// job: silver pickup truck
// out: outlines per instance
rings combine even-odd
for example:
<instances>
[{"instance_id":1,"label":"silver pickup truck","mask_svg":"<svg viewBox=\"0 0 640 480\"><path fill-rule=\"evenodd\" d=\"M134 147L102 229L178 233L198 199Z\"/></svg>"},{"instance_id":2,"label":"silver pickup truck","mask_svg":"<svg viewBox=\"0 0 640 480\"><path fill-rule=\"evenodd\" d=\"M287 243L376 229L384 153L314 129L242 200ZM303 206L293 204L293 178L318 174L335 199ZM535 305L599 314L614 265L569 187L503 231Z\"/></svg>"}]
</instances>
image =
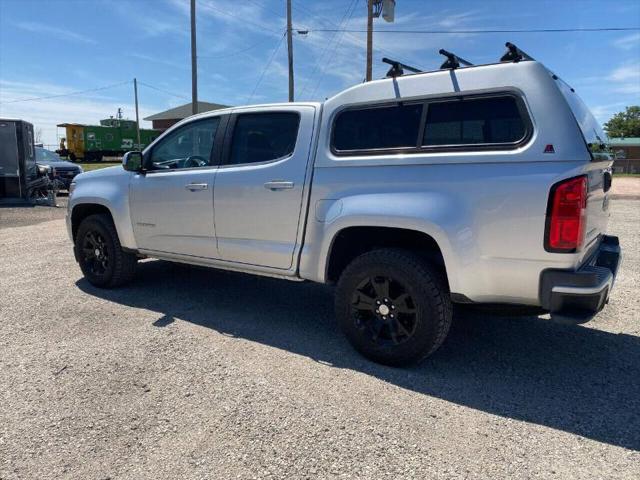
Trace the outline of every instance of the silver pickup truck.
<instances>
[{"instance_id":1,"label":"silver pickup truck","mask_svg":"<svg viewBox=\"0 0 640 480\"><path fill-rule=\"evenodd\" d=\"M499 63L401 75L397 71L387 78L352 87L321 103L292 103L238 107L191 116L168 130L142 152L128 152L121 166L80 174L72 183L66 223L82 273L95 287L117 287L133 279L137 259L148 257L294 280L336 284L336 314L341 327L356 350L374 361L392 365L415 363L435 351L445 339L452 319L452 303L530 306L582 322L601 310L608 300L620 259L618 238L606 235L612 162L603 131L573 89L538 62L524 58Z\"/></svg>"}]
</instances>

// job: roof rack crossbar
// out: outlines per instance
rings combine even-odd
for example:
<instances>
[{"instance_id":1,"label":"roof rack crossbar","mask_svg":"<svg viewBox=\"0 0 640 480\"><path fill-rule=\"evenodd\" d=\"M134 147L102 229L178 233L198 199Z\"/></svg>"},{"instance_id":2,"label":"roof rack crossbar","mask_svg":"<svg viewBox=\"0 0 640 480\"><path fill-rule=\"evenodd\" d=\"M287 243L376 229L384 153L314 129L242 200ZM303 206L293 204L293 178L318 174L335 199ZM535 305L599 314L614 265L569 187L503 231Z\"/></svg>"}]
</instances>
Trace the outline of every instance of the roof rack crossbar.
<instances>
[{"instance_id":1,"label":"roof rack crossbar","mask_svg":"<svg viewBox=\"0 0 640 480\"><path fill-rule=\"evenodd\" d=\"M521 50L514 44L510 42L506 42L507 51L505 53L500 59L501 62L512 62L516 63L525 60L534 60L534 58L529 55L525 52Z\"/></svg>"},{"instance_id":2,"label":"roof rack crossbar","mask_svg":"<svg viewBox=\"0 0 640 480\"><path fill-rule=\"evenodd\" d=\"M470 62L456 55L441 48L438 53L448 58L440 67L440 69L455 69L460 67L461 65L466 66L470 66L474 65Z\"/></svg>"},{"instance_id":3,"label":"roof rack crossbar","mask_svg":"<svg viewBox=\"0 0 640 480\"><path fill-rule=\"evenodd\" d=\"M386 58L382 58L382 62L389 64L391 67L385 76L388 78L394 78L398 76L402 76L404 73L404 69L414 73L421 73L422 71L414 67L409 66L402 63L385 57Z\"/></svg>"}]
</instances>

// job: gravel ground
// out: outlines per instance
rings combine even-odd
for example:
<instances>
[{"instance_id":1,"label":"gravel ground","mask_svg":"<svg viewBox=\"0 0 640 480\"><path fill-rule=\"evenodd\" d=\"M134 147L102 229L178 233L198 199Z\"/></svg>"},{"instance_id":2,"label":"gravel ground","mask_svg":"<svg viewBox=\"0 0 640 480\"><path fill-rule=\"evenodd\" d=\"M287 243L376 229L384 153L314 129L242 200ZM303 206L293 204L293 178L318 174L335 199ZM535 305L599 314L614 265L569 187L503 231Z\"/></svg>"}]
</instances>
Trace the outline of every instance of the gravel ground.
<instances>
[{"instance_id":1,"label":"gravel ground","mask_svg":"<svg viewBox=\"0 0 640 480\"><path fill-rule=\"evenodd\" d=\"M0 204L0 229L4 230L10 227L16 227L32 225L56 219L64 219L68 196L63 194L57 198L57 202L58 208L27 204L10 207Z\"/></svg>"},{"instance_id":2,"label":"gravel ground","mask_svg":"<svg viewBox=\"0 0 640 480\"><path fill-rule=\"evenodd\" d=\"M614 200L611 231L621 237L626 256L611 302L597 318L584 326L566 326L535 317L514 318L458 312L450 338L435 356L414 369L394 369L371 364L355 354L334 326L331 288L148 261L141 263L135 284L121 290L95 290L82 279L64 229L62 208L0 209L0 479L315 478L640 478L640 231L640 201Z\"/></svg>"},{"instance_id":3,"label":"gravel ground","mask_svg":"<svg viewBox=\"0 0 640 480\"><path fill-rule=\"evenodd\" d=\"M615 199L631 199L640 200L640 177L613 176L611 197Z\"/></svg>"}]
</instances>

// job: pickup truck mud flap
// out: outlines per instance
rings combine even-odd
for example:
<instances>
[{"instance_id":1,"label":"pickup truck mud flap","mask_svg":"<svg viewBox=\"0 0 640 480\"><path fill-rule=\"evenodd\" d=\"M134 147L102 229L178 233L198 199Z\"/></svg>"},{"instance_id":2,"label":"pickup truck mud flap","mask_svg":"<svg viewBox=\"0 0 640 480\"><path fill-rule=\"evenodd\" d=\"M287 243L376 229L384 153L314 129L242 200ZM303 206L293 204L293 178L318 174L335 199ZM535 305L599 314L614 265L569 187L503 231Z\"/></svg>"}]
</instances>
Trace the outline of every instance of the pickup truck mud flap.
<instances>
[{"instance_id":1,"label":"pickup truck mud flap","mask_svg":"<svg viewBox=\"0 0 640 480\"><path fill-rule=\"evenodd\" d=\"M606 305L621 261L621 252L618 237L612 236L604 236L597 250L588 262L575 271L552 269L546 270L541 274L540 289L541 306L559 320L567 320L576 323L583 323L588 321Z\"/></svg>"}]
</instances>

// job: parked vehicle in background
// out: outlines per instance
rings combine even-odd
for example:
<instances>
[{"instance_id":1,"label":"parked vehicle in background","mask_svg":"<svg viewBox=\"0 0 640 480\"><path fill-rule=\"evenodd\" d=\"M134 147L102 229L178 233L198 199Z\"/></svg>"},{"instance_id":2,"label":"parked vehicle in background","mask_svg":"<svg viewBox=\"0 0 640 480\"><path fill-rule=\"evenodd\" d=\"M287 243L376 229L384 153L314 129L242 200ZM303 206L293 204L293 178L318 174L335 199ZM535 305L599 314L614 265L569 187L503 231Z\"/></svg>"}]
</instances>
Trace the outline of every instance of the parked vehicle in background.
<instances>
[{"instance_id":1,"label":"parked vehicle in background","mask_svg":"<svg viewBox=\"0 0 640 480\"><path fill-rule=\"evenodd\" d=\"M117 287L132 279L138 258L149 257L290 279L335 284L337 318L351 345L370 359L393 366L417 362L435 351L446 338L452 318L452 303L525 305L583 322L604 307L613 285L621 251L616 237L607 236L612 157L606 152L606 137L590 112L572 89L540 63L509 49L515 56L500 63L460 68L455 55L438 71L403 75L400 63L393 66L389 78L355 86L321 103L304 102L231 108L195 115L173 126L144 151L124 154L123 168L114 167L78 176L72 186L66 221L76 257L87 280L98 287Z\"/></svg>"},{"instance_id":2,"label":"parked vehicle in background","mask_svg":"<svg viewBox=\"0 0 640 480\"><path fill-rule=\"evenodd\" d=\"M0 118L0 200L8 199L12 201L17 199L24 200L28 199L32 182L37 181L37 170L35 161L33 125L23 120L15 119L6 119Z\"/></svg>"},{"instance_id":3,"label":"parked vehicle in background","mask_svg":"<svg viewBox=\"0 0 640 480\"><path fill-rule=\"evenodd\" d=\"M47 169L46 173L52 181L57 181L58 187L64 189L68 190L71 183L78 174L83 173L83 170L81 166L65 160L61 159L59 155L54 152L41 147L35 147L36 163L38 167Z\"/></svg>"}]
</instances>

